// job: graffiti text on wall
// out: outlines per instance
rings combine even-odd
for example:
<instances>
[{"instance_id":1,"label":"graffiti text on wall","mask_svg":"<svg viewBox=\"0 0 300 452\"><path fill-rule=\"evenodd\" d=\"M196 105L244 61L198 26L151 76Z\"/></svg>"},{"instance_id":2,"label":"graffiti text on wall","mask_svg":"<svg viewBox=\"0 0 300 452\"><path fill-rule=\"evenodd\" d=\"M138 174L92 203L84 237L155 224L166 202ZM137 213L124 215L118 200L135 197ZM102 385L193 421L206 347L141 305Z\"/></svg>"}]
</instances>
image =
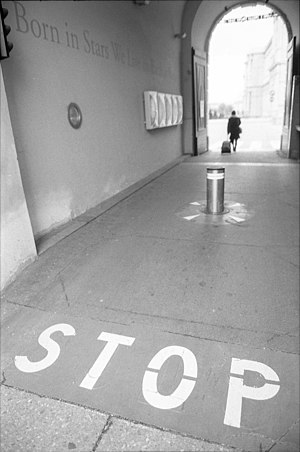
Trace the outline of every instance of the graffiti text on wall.
<instances>
[{"instance_id":1,"label":"graffiti text on wall","mask_svg":"<svg viewBox=\"0 0 300 452\"><path fill-rule=\"evenodd\" d=\"M101 43L97 41L89 30L83 30L81 34L73 32L67 22L64 23L64 29L60 29L56 26L28 16L24 4L16 1L14 4L16 23L16 31L25 34L29 33L37 39L64 46L64 47L78 51L82 51L87 54L106 60L112 60L120 64L124 65L160 76L174 78L171 65L164 61L164 65L157 61L151 58L136 56L131 49L115 41L108 43Z\"/></svg>"}]
</instances>

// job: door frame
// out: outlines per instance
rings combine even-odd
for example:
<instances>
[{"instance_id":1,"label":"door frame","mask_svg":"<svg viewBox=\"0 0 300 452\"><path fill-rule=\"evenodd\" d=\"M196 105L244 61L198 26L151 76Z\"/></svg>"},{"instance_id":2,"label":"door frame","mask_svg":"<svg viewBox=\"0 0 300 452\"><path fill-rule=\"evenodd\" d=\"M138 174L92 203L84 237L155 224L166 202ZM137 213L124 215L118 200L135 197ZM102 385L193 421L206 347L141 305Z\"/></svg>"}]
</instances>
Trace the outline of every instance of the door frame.
<instances>
[{"instance_id":1,"label":"door frame","mask_svg":"<svg viewBox=\"0 0 300 452\"><path fill-rule=\"evenodd\" d=\"M295 75L295 65L296 43L296 38L295 36L288 42L287 53L287 66L286 79L285 100L284 111L283 124L280 149L284 152L286 152L288 157L290 158L291 151L290 146L291 124L292 110L291 112L292 102L293 76Z\"/></svg>"},{"instance_id":2,"label":"door frame","mask_svg":"<svg viewBox=\"0 0 300 452\"><path fill-rule=\"evenodd\" d=\"M207 93L208 95L207 86L208 81L207 66L207 53L198 51L192 47L192 106L193 112L192 111L193 126L192 128L193 132L193 155L196 156L207 151L208 151L207 121ZM197 68L197 64L203 68L203 80L200 81L201 85L198 85ZM204 127L200 128L198 127L199 121L199 117L204 119ZM204 99L202 100L198 97L199 93L199 87L201 91L201 87L202 85ZM203 116L200 114L203 110Z\"/></svg>"}]
</instances>

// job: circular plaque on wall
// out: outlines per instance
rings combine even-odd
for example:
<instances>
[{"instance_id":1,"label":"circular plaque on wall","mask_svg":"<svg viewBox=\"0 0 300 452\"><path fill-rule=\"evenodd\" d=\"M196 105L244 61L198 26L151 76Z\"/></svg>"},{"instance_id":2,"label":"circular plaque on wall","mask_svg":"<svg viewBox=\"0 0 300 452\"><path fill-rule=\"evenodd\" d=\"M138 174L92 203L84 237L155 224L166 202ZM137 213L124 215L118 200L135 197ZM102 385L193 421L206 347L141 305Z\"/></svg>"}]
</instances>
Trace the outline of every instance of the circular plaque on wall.
<instances>
[{"instance_id":1,"label":"circular plaque on wall","mask_svg":"<svg viewBox=\"0 0 300 452\"><path fill-rule=\"evenodd\" d=\"M70 103L68 107L68 119L70 124L73 128L77 129L81 126L82 120L82 115L81 111L79 107L76 103Z\"/></svg>"}]
</instances>

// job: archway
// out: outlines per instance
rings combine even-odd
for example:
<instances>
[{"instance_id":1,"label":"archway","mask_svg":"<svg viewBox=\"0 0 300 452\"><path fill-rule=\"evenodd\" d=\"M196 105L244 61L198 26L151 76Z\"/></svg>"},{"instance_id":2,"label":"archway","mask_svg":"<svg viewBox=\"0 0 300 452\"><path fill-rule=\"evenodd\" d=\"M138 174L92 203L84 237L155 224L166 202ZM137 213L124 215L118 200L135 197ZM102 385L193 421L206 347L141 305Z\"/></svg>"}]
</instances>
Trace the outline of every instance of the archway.
<instances>
[{"instance_id":1,"label":"archway","mask_svg":"<svg viewBox=\"0 0 300 452\"><path fill-rule=\"evenodd\" d=\"M288 31L285 23L278 12L266 5L258 4L250 5L236 6L225 13L214 25L210 32L206 43L208 67L208 119L207 123L208 141L208 150L220 152L221 144L227 135L227 122L232 110L235 110L242 120L243 129L238 146L239 151L275 151L280 149L284 114L286 86Z\"/></svg>"},{"instance_id":2,"label":"archway","mask_svg":"<svg viewBox=\"0 0 300 452\"><path fill-rule=\"evenodd\" d=\"M183 154L195 155L206 151L207 147L206 137L205 135L200 146L196 147L195 132L194 101L194 73L192 53L192 48L196 52L205 56L208 46L210 36L212 31L218 22L232 9L241 6L249 6L255 3L250 0L229 0L225 2L220 0L212 2L207 0L194 0L196 1L186 3L182 21L182 31L186 32L187 36L182 43L181 78L181 88L184 99L183 147ZM293 36L297 38L296 49L298 52L299 48L298 37L300 32L299 28L298 13L298 3L293 1L288 4L283 0L272 0L267 4L282 17L287 27L289 40ZM254 4L265 4L263 1Z\"/></svg>"}]
</instances>

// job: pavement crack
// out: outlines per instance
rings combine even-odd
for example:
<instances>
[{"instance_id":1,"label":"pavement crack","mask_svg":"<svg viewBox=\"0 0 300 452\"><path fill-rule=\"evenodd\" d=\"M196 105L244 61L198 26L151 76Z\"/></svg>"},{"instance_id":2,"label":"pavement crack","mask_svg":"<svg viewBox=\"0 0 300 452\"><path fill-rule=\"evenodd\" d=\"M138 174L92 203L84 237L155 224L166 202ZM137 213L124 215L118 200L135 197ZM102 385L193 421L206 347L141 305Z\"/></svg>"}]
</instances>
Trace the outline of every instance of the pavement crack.
<instances>
[{"instance_id":1,"label":"pavement crack","mask_svg":"<svg viewBox=\"0 0 300 452\"><path fill-rule=\"evenodd\" d=\"M106 307L106 311L120 312L124 312L148 318L156 318L184 323L189 323L197 325L209 326L218 328L223 329L228 329L234 331L240 331L244 332L245 331L253 333L258 333L259 331L248 328L234 327L230 325L226 325L210 323L202 321L195 320L189 319L185 319L168 316L160 314L146 313L130 310L121 309L121 308ZM273 333L276 334L286 334L284 333Z\"/></svg>"},{"instance_id":2,"label":"pavement crack","mask_svg":"<svg viewBox=\"0 0 300 452\"><path fill-rule=\"evenodd\" d=\"M60 279L63 290L63 291L65 298L65 299L67 303L68 307L70 307L70 303L65 287L64 282L61 275L59 275L59 279Z\"/></svg>"},{"instance_id":3,"label":"pavement crack","mask_svg":"<svg viewBox=\"0 0 300 452\"><path fill-rule=\"evenodd\" d=\"M273 246L272 248L266 248L266 251L270 254L271 254L277 258L282 261L286 264L288 264L297 269L299 269L299 264L293 262L291 259L281 255L281 254L278 253L276 247Z\"/></svg>"},{"instance_id":4,"label":"pavement crack","mask_svg":"<svg viewBox=\"0 0 300 452\"><path fill-rule=\"evenodd\" d=\"M275 250L279 249L294 248L298 244L287 246L283 244L274 243L270 244L252 243L243 243L229 242L218 240L207 240L204 242L208 245L218 245L226 247L238 247L264 249L268 251L272 248ZM203 236L200 241L193 238L183 237L172 237L165 235L159 235L140 233L128 233L126 234L118 234L118 239L133 237L143 239L153 239L172 242L177 241L194 243L192 242L202 242ZM296 267L299 268L299 265L296 264ZM290 263L294 265L289 261L286 262Z\"/></svg>"},{"instance_id":5,"label":"pavement crack","mask_svg":"<svg viewBox=\"0 0 300 452\"><path fill-rule=\"evenodd\" d=\"M113 422L113 416L111 415L109 415L103 428L92 450L92 452L96 452L97 449L104 435L107 433L111 426Z\"/></svg>"},{"instance_id":6,"label":"pavement crack","mask_svg":"<svg viewBox=\"0 0 300 452\"><path fill-rule=\"evenodd\" d=\"M9 299L5 301L8 303L17 306L31 309L35 309L42 312L50 312L47 309L41 308L40 307L27 304L10 300Z\"/></svg>"},{"instance_id":7,"label":"pavement crack","mask_svg":"<svg viewBox=\"0 0 300 452\"><path fill-rule=\"evenodd\" d=\"M268 343L275 339L275 338L286 337L293 338L297 338L297 336L290 333L291 332L288 332L284 333L273 333L271 337L267 340L267 344Z\"/></svg>"},{"instance_id":8,"label":"pavement crack","mask_svg":"<svg viewBox=\"0 0 300 452\"><path fill-rule=\"evenodd\" d=\"M274 446L275 447L277 444L281 444L280 443L283 439L293 428L295 426L298 424L299 424L300 418L299 418L286 430L287 431L280 436L277 440L275 440L271 447L264 452L270 452Z\"/></svg>"},{"instance_id":9,"label":"pavement crack","mask_svg":"<svg viewBox=\"0 0 300 452\"><path fill-rule=\"evenodd\" d=\"M2 377L3 377L0 384L3 385L4 385L6 381L6 377L5 376L4 371L2 371Z\"/></svg>"}]
</instances>

